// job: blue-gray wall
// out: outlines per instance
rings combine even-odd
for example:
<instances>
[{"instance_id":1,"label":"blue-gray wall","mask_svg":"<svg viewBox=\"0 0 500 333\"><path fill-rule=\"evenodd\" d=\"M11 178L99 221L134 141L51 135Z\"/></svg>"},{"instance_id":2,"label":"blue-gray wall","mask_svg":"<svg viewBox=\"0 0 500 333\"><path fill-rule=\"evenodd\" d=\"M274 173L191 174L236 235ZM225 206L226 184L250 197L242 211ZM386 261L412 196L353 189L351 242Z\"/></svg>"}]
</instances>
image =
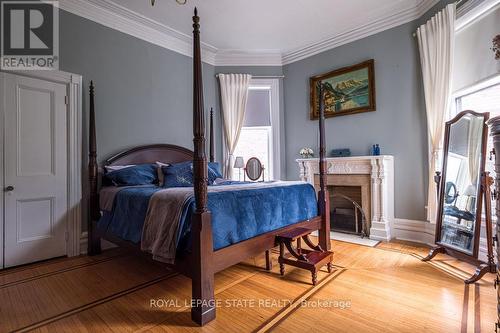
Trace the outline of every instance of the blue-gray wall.
<instances>
[{"instance_id":1,"label":"blue-gray wall","mask_svg":"<svg viewBox=\"0 0 500 333\"><path fill-rule=\"evenodd\" d=\"M299 149L305 146L317 147L317 122L309 121L309 77L370 59L375 59L376 101L376 111L326 119L327 144L328 149L339 148L350 148L354 155L368 155L372 144L379 143L383 154L395 155L395 217L405 219L426 220L428 159L426 115L418 50L416 39L412 36L418 26L422 24L452 0L442 0L417 20L339 47L291 64L284 66L285 122L286 133L294 133L286 137L286 153L287 179L298 179L298 169L295 163Z\"/></svg>"},{"instance_id":2,"label":"blue-gray wall","mask_svg":"<svg viewBox=\"0 0 500 333\"><path fill-rule=\"evenodd\" d=\"M327 119L328 148L350 147L354 154L365 155L372 143L380 143L383 153L396 155L396 217L423 220L425 216L427 173L427 136L424 104L416 42L412 35L417 26L450 1L442 2L418 20L282 67L231 66L219 67L204 64L205 105L207 110L213 106L216 111L216 140L217 160L221 159L222 139L219 92L215 73L249 73L255 75L286 75L280 83L281 96L280 107L281 116L282 178L298 179L298 171L295 159L302 146L317 146L317 123L309 120L309 77L371 58L375 59L375 65L377 108L376 112ZM101 160L125 148L142 144L166 142L192 148L191 122L192 118L192 59L61 10L60 48L61 70L83 75L85 87L84 115L88 120L88 99L87 88L90 78L96 82L96 98L98 153ZM87 120L84 127L84 155L86 154Z\"/></svg>"},{"instance_id":3,"label":"blue-gray wall","mask_svg":"<svg viewBox=\"0 0 500 333\"><path fill-rule=\"evenodd\" d=\"M157 143L169 143L192 148L192 58L171 51L72 14L60 11L60 69L66 71L82 75L84 80L84 116L85 122L84 139L86 143L88 120L88 82L93 79L96 86L96 118L98 153L98 159L102 160L126 148L144 144ZM205 109L215 106L215 97L214 66L203 64Z\"/></svg>"},{"instance_id":4,"label":"blue-gray wall","mask_svg":"<svg viewBox=\"0 0 500 333\"><path fill-rule=\"evenodd\" d=\"M99 162L122 150L139 145L155 143L172 143L192 149L192 58L179 54L64 11L60 11L60 70L82 75L84 84L83 118L83 186L85 194L87 188L86 175L88 132L88 84L93 79L96 87L96 121L98 157ZM203 64L205 108L215 107L215 66ZM87 230L86 210L83 210L83 231ZM216 133L220 133L220 128L215 128Z\"/></svg>"},{"instance_id":5,"label":"blue-gray wall","mask_svg":"<svg viewBox=\"0 0 500 333\"><path fill-rule=\"evenodd\" d=\"M216 67L216 73L249 73L255 75L277 75L284 74L281 112L283 116L282 145L285 155L282 161L282 177L290 180L298 178L298 167L295 161L301 148L307 146L318 148L317 122L309 120L309 77L370 59L375 59L375 68L377 111L327 119L326 124L328 149L339 148L350 148L354 155L369 155L371 145L377 143L381 145L382 153L395 156L395 214L397 218L420 220L426 220L427 180L428 171L426 115L418 51L416 40L412 35L418 26L423 23L452 0L442 0L420 18L412 22L397 27L281 67L256 67L248 66Z\"/></svg>"},{"instance_id":6,"label":"blue-gray wall","mask_svg":"<svg viewBox=\"0 0 500 333\"><path fill-rule=\"evenodd\" d=\"M335 148L350 148L353 155L368 155L372 144L379 143L383 154L395 155L395 215L399 218L425 220L427 164L427 137L425 107L421 84L417 44L412 34L415 30L415 24L409 23L339 47L291 64L284 66L285 84L285 126L287 133L295 133L286 137L286 151L287 179L298 179L298 168L295 162L301 147L315 147L317 152L317 121L309 120L309 77L371 59L375 61L376 111L352 115L330 118L326 120L327 146L329 150Z\"/></svg>"},{"instance_id":7,"label":"blue-gray wall","mask_svg":"<svg viewBox=\"0 0 500 333\"><path fill-rule=\"evenodd\" d=\"M280 105L282 109L282 151L285 155L282 160L282 179L298 179L298 167L295 161L301 148L306 146L313 147L318 151L318 122L309 120L309 77L347 66L369 59L375 59L375 67L377 111L327 119L326 124L328 149L339 148L350 148L354 155L368 155L372 144L377 143L381 145L383 154L395 155L396 217L408 219L425 220L425 213L427 181L427 135L425 109L421 80L417 44L412 35L416 28L416 22L412 22L336 48L282 67L256 67L250 66L216 67L216 73L247 73L255 75L282 75L286 77L281 81L283 93Z\"/></svg>"}]
</instances>

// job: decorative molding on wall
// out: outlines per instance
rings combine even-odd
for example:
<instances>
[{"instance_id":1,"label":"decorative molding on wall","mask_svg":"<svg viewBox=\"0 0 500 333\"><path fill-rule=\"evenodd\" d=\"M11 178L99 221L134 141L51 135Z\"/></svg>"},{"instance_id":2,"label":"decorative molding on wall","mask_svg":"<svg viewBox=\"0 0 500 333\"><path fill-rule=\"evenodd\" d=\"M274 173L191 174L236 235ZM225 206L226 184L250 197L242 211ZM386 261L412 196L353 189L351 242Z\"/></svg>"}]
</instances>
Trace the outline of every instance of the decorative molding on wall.
<instances>
[{"instance_id":1,"label":"decorative molding on wall","mask_svg":"<svg viewBox=\"0 0 500 333\"><path fill-rule=\"evenodd\" d=\"M218 66L280 66L294 62L394 27L417 19L440 0L421 0L417 6L403 10L388 11L384 17L371 19L368 23L335 35L325 39L288 52L281 53L274 50L253 51L243 50L223 50L202 42L202 56L205 63ZM192 38L185 34L109 0L66 0L58 2L61 9L103 25L189 57L192 57Z\"/></svg>"},{"instance_id":2,"label":"decorative molding on wall","mask_svg":"<svg viewBox=\"0 0 500 333\"><path fill-rule=\"evenodd\" d=\"M215 64L217 66L282 66L282 53L278 50L264 50L260 51L244 50L219 50L216 55Z\"/></svg>"},{"instance_id":3,"label":"decorative molding on wall","mask_svg":"<svg viewBox=\"0 0 500 333\"><path fill-rule=\"evenodd\" d=\"M283 53L283 64L286 65L312 56L348 43L350 43L385 30L407 23L419 18L440 1L438 0L423 0L415 7L395 12L389 11L384 17L374 18L365 24L336 35L289 52Z\"/></svg>"},{"instance_id":4,"label":"decorative molding on wall","mask_svg":"<svg viewBox=\"0 0 500 333\"><path fill-rule=\"evenodd\" d=\"M130 35L192 58L192 38L189 36L156 21L135 12L108 0L66 0L58 2L61 9L108 27ZM202 49L203 61L214 66L217 48L202 42Z\"/></svg>"}]
</instances>

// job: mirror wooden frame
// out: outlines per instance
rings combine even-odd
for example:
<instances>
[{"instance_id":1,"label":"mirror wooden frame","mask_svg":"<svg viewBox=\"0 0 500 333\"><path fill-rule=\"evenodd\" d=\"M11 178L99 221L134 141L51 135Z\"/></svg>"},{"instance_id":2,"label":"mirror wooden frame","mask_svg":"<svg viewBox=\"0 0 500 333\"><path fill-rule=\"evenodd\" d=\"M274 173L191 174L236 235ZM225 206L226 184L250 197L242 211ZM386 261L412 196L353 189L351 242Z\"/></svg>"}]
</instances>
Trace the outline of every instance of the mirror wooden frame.
<instances>
[{"instance_id":1,"label":"mirror wooden frame","mask_svg":"<svg viewBox=\"0 0 500 333\"><path fill-rule=\"evenodd\" d=\"M429 261L439 253L447 254L461 260L477 266L475 274L470 278L464 281L467 284L475 282L488 272L495 272L495 265L493 260L492 243L491 208L491 196L490 187L492 183L492 179L485 170L488 130L487 122L489 118L489 113L479 113L469 110L458 113L453 119L445 123L445 128L442 172L436 172L435 180L437 185L438 201L437 217L436 221L435 238L436 246L431 249L427 257L421 259L424 261ZM481 141L480 181L476 203L476 219L474 223L474 241L472 253L466 252L441 241L445 190L443 184L446 180L446 173L450 143L450 136L451 126L467 115L479 117L483 117L483 129ZM486 227L488 252L488 264L478 259L479 247L482 219L482 215L483 199L485 204Z\"/></svg>"},{"instance_id":2,"label":"mirror wooden frame","mask_svg":"<svg viewBox=\"0 0 500 333\"><path fill-rule=\"evenodd\" d=\"M252 157L248 159L245 165L244 172L244 180L246 181L247 176L249 180L254 181L258 181L262 176L262 181L264 181L264 167L260 160L256 157ZM259 175L255 178L251 178L249 174L248 173L248 167L247 167L251 160L252 161L255 160L260 164L260 171Z\"/></svg>"}]
</instances>

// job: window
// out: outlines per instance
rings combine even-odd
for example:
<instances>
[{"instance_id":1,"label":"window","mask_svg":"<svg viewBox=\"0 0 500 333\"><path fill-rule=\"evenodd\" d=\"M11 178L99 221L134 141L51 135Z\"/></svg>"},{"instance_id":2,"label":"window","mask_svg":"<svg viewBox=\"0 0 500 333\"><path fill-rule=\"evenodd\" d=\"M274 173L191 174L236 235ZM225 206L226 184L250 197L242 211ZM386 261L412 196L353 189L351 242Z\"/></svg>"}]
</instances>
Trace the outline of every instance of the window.
<instances>
[{"instance_id":1,"label":"window","mask_svg":"<svg viewBox=\"0 0 500 333\"><path fill-rule=\"evenodd\" d=\"M249 89L247 106L243 125L237 145L233 157L242 156L246 165L247 160L253 157L259 158L264 167L264 180L280 179L279 140L279 121L279 101L278 103L279 85L277 79L268 80L260 79L252 79ZM237 180L244 178L244 169L233 169L233 178Z\"/></svg>"},{"instance_id":2,"label":"window","mask_svg":"<svg viewBox=\"0 0 500 333\"><path fill-rule=\"evenodd\" d=\"M490 112L490 119L494 117L500 116L500 76L497 76L496 78L456 94L455 103L454 107L450 113L449 118L452 118L461 111L470 110L478 112ZM492 136L488 136L487 152L485 168L493 177L495 177L494 168L494 159L489 159L489 152L491 152L493 148ZM493 218L494 222L496 219L495 211L496 207L494 202L492 202Z\"/></svg>"},{"instance_id":3,"label":"window","mask_svg":"<svg viewBox=\"0 0 500 333\"><path fill-rule=\"evenodd\" d=\"M476 90L471 92L467 92L455 99L455 110L450 118L454 117L458 113L465 110L472 110L478 112L490 112L490 119L494 117L500 116L500 83L496 83L485 87L476 87ZM494 161L490 160L487 155L485 169L491 173L494 173ZM487 150L488 154L493 148L493 143L492 138L488 135L488 143Z\"/></svg>"}]
</instances>

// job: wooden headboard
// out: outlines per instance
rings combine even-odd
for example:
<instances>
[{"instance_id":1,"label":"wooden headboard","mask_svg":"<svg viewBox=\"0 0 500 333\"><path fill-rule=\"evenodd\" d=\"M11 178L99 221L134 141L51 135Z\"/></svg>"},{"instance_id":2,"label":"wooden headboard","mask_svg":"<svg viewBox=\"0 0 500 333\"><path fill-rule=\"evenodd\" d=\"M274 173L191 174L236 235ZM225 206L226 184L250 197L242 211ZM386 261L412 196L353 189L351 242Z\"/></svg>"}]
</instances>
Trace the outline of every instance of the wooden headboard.
<instances>
[{"instance_id":1,"label":"wooden headboard","mask_svg":"<svg viewBox=\"0 0 500 333\"><path fill-rule=\"evenodd\" d=\"M117 165L143 164L150 163L154 163L157 161L165 163L176 163L188 161L193 161L193 152L186 148L174 145L166 144L155 144L153 145L138 146L115 155L105 161L104 165L108 166Z\"/></svg>"}]
</instances>

